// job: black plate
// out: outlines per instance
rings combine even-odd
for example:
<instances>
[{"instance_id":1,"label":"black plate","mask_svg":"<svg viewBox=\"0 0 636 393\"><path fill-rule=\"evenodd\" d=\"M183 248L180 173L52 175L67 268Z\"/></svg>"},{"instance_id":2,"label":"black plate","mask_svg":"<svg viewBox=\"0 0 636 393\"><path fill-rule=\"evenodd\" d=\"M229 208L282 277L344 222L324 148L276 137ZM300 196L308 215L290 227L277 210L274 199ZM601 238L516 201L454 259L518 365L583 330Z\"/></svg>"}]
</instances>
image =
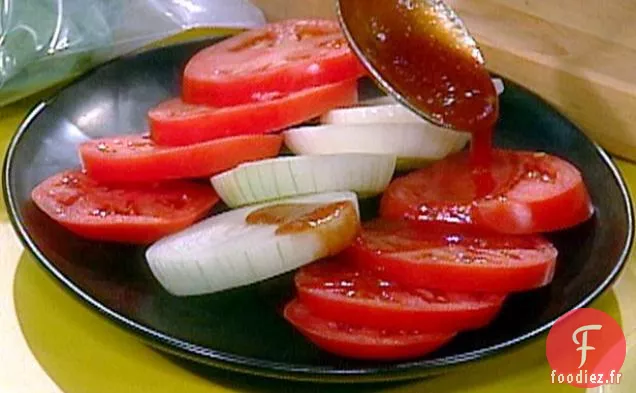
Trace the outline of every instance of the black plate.
<instances>
[{"instance_id":1,"label":"black plate","mask_svg":"<svg viewBox=\"0 0 636 393\"><path fill-rule=\"evenodd\" d=\"M595 218L579 227L550 236L561 252L553 284L542 290L510 297L497 320L488 328L459 336L452 344L420 360L395 363L380 363L349 361L323 353L298 334L280 315L281 307L292 293L290 274L248 287L219 294L189 298L170 297L154 280L144 262L142 248L85 241L62 229L33 206L29 197L31 189L45 178L63 169L79 166L76 144L90 138L145 130L145 112L161 100L178 93L182 68L189 57L211 41L165 48L115 61L97 70L64 90L48 102L37 105L25 120L11 144L5 161L3 186L9 212L18 234L40 263L64 285L89 305L158 348L212 365L267 376L328 381L358 381L404 379L434 374L449 367L492 355L545 332L558 317L570 310L587 305L609 286L622 268L632 242L632 213L628 193L618 172L606 154L581 133L577 128L534 95L507 81L505 93L501 96L501 120L495 136L497 146L544 151L565 157L582 170L596 207Z\"/></svg>"}]
</instances>

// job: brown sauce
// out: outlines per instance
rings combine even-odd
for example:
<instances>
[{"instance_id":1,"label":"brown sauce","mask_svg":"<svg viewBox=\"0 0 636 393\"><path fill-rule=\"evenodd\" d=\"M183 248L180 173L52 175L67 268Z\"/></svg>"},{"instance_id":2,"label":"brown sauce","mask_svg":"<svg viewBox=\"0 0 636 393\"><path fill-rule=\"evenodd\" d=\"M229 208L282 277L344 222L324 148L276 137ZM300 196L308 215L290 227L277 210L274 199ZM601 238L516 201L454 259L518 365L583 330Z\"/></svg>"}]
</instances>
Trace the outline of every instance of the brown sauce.
<instances>
[{"instance_id":1,"label":"brown sauce","mask_svg":"<svg viewBox=\"0 0 636 393\"><path fill-rule=\"evenodd\" d=\"M343 245L352 242L360 229L356 210L352 203L347 201L324 204L317 203L313 204L293 203L271 205L254 211L246 217L246 224L277 225L276 234L281 235L295 234L314 231L319 237L326 255L334 255L343 250Z\"/></svg>"},{"instance_id":2,"label":"brown sauce","mask_svg":"<svg viewBox=\"0 0 636 393\"><path fill-rule=\"evenodd\" d=\"M471 43L457 40L458 33L448 27L449 20L442 19L429 2L420 0L342 0L340 4L342 13L347 16L349 31L356 40L359 49L369 61L415 107L432 115L439 123L474 134L471 149L474 161L478 164L487 164L490 158L492 130L498 117L498 97L489 75Z\"/></svg>"}]
</instances>

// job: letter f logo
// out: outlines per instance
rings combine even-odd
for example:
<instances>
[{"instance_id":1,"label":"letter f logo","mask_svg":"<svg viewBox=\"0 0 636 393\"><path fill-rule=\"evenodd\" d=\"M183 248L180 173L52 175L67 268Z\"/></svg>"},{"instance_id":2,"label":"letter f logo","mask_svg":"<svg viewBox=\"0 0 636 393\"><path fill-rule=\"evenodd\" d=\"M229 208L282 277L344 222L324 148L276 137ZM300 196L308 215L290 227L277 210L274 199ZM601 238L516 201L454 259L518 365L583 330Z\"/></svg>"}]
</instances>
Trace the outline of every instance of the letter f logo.
<instances>
[{"instance_id":1,"label":"letter f logo","mask_svg":"<svg viewBox=\"0 0 636 393\"><path fill-rule=\"evenodd\" d=\"M601 330L602 325L585 325L575 330L572 336L572 339L575 344L580 345L576 350L581 352L581 362L578 368L580 369L585 363L587 359L586 360L587 350L595 350L595 348L587 345L588 341L588 331L593 330ZM577 335L582 332L582 339L580 343L578 339Z\"/></svg>"}]
</instances>

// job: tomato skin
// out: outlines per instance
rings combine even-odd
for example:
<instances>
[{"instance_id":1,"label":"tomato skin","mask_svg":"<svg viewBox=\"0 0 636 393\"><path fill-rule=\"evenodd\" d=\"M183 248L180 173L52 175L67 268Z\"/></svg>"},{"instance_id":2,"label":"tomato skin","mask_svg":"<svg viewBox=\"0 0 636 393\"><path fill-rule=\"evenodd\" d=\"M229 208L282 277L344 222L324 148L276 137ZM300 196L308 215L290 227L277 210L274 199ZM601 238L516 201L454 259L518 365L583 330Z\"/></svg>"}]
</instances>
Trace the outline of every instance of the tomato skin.
<instances>
[{"instance_id":1,"label":"tomato skin","mask_svg":"<svg viewBox=\"0 0 636 393\"><path fill-rule=\"evenodd\" d=\"M184 71L182 95L184 102L218 107L233 106L261 100L265 97L292 93L305 89L358 78L365 74L365 70L348 46L337 22L328 20L289 20L270 24L261 28L244 32L204 49L193 56L186 66Z\"/></svg>"},{"instance_id":2,"label":"tomato skin","mask_svg":"<svg viewBox=\"0 0 636 393\"><path fill-rule=\"evenodd\" d=\"M559 158L542 154L523 152L518 152L519 156L528 163L527 167L539 173L549 174L551 178L555 178L562 183L566 183L561 192L555 193L550 191L550 182L546 183L527 178L529 172L510 190L505 194L508 199L505 203L497 203L491 200L484 200L479 202L477 212L477 219L484 227L502 232L520 234L538 232L548 232L562 230L581 224L591 218L594 213L594 208L589 194L579 171L571 164Z\"/></svg>"},{"instance_id":3,"label":"tomato skin","mask_svg":"<svg viewBox=\"0 0 636 393\"><path fill-rule=\"evenodd\" d=\"M125 135L123 136L91 140L80 145L79 150L84 169L90 177L104 183L150 182L166 180L206 177L228 170L242 163L278 156L283 140L280 135L261 135L229 137L191 145L174 147L158 145L148 138L138 135Z\"/></svg>"},{"instance_id":4,"label":"tomato skin","mask_svg":"<svg viewBox=\"0 0 636 393\"><path fill-rule=\"evenodd\" d=\"M446 232L424 231L406 222L388 222L380 220L366 224L354 244L343 252L343 258L347 258L361 268L374 270L380 277L398 282L402 285L417 288L427 288L461 292L476 292L507 293L525 291L548 285L553 279L558 252L552 244L541 236L531 235L522 236L497 234L487 235L477 235L465 232Z\"/></svg>"},{"instance_id":5,"label":"tomato skin","mask_svg":"<svg viewBox=\"0 0 636 393\"><path fill-rule=\"evenodd\" d=\"M36 206L55 221L80 237L101 241L137 244L148 244L172 233L182 230L207 214L219 199L211 187L183 181L174 181L165 183L119 186L104 186L77 170L68 170L52 176L40 183L32 192L32 199Z\"/></svg>"},{"instance_id":6,"label":"tomato skin","mask_svg":"<svg viewBox=\"0 0 636 393\"><path fill-rule=\"evenodd\" d=\"M318 116L333 108L352 105L358 101L357 81L351 80L344 82L308 89L276 99L223 108L217 108L186 104L179 99L173 99L162 103L150 110L148 115L152 139L159 145L187 145L224 137L251 134L261 134L279 131L292 125L299 124Z\"/></svg>"},{"instance_id":7,"label":"tomato skin","mask_svg":"<svg viewBox=\"0 0 636 393\"><path fill-rule=\"evenodd\" d=\"M321 349L340 356L364 360L403 360L421 357L438 349L449 342L455 337L455 333L388 332L367 328L359 328L342 325L319 318L312 314L306 306L297 300L293 300L285 306L284 317L307 338Z\"/></svg>"},{"instance_id":8,"label":"tomato skin","mask_svg":"<svg viewBox=\"0 0 636 393\"><path fill-rule=\"evenodd\" d=\"M382 197L380 215L384 218L416 221L423 226L466 227L476 231L509 234L527 234L551 232L573 227L588 220L594 213L592 202L580 173L573 165L557 157L541 153L503 150L494 150L494 167L492 179L485 183L483 175L471 175L472 170L467 152L458 153L430 166L393 181Z\"/></svg>"},{"instance_id":9,"label":"tomato skin","mask_svg":"<svg viewBox=\"0 0 636 393\"><path fill-rule=\"evenodd\" d=\"M416 330L422 332L453 332L481 328L493 320L501 308L506 295L492 294L467 294L417 288L406 288L394 282L383 280L370 270L361 270L341 258L316 262L300 269L295 278L298 299L309 309L312 314L324 319L346 324L381 329L406 330Z\"/></svg>"}]
</instances>

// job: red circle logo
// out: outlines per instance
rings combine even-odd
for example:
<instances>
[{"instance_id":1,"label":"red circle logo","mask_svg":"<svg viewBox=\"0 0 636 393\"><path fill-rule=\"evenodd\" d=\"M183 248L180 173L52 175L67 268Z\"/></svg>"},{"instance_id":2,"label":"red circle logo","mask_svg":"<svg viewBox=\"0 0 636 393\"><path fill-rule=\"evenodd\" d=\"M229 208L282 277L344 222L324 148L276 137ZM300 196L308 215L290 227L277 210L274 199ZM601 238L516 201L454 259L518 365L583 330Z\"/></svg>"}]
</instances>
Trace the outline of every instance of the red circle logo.
<instances>
[{"instance_id":1,"label":"red circle logo","mask_svg":"<svg viewBox=\"0 0 636 393\"><path fill-rule=\"evenodd\" d=\"M608 384L619 384L621 376L620 371L626 356L626 339L620 326L612 317L601 311L589 308L571 311L560 318L551 329L548 336L546 346L546 353L547 359L552 369L551 375L552 383L559 384L567 384L582 388L595 387Z\"/></svg>"}]
</instances>

